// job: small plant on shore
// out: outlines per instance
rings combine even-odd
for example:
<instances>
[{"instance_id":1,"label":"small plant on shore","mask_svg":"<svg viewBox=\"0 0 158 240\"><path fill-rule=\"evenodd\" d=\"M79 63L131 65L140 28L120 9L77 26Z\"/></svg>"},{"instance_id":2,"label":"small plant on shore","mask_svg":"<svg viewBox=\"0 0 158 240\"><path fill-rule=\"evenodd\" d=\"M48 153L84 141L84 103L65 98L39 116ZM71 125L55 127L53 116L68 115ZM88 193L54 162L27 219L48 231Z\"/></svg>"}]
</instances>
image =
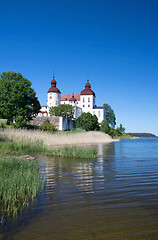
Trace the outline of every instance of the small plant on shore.
<instances>
[{"instance_id":1,"label":"small plant on shore","mask_svg":"<svg viewBox=\"0 0 158 240\"><path fill-rule=\"evenodd\" d=\"M54 125L54 124L49 121L49 119L46 119L41 125L39 128L40 130L45 131L53 132L57 131L57 130Z\"/></svg>"}]
</instances>

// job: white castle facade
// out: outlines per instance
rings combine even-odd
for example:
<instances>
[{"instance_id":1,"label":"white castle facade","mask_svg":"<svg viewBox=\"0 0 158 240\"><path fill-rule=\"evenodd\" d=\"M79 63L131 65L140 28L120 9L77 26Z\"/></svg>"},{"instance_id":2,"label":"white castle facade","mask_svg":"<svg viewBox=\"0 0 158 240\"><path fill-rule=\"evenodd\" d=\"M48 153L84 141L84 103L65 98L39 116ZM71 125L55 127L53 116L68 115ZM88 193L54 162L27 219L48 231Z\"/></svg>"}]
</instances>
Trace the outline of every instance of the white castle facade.
<instances>
[{"instance_id":1,"label":"white castle facade","mask_svg":"<svg viewBox=\"0 0 158 240\"><path fill-rule=\"evenodd\" d=\"M53 79L51 82L51 86L48 91L47 96L47 105L41 105L41 109L38 115L39 117L43 116L48 117L50 116L49 112L49 108L51 107L58 106L61 104L69 104L73 106L74 108L74 119L77 119L81 114L85 112L89 112L93 115L97 115L98 121L100 124L104 119L105 121L105 108L103 107L98 107L95 105L95 101L96 97L94 92L93 92L91 88L91 84L90 84L88 79L85 85L85 89L80 92L80 94L71 94L65 95L67 94L61 95L60 91L56 86L57 83L53 75Z\"/></svg>"}]
</instances>

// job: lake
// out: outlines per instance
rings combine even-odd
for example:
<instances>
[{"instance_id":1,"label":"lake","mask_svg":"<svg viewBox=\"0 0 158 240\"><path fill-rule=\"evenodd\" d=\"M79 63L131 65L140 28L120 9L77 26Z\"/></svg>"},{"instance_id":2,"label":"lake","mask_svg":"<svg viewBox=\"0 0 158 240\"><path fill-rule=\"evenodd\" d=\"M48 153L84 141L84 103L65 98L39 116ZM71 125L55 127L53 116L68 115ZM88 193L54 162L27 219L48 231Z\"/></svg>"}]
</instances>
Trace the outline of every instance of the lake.
<instances>
[{"instance_id":1,"label":"lake","mask_svg":"<svg viewBox=\"0 0 158 240\"><path fill-rule=\"evenodd\" d=\"M1 228L2 235L0 235L0 239L37 240L94 240L119 239L123 240L132 239L158 239L158 138L146 138L142 139L135 139L123 140L105 145L101 145L95 146L100 154L97 160L84 160L38 157L41 172L46 175L46 185L42 193L40 193L35 203L23 212L15 222L10 221L6 223Z\"/></svg>"}]
</instances>

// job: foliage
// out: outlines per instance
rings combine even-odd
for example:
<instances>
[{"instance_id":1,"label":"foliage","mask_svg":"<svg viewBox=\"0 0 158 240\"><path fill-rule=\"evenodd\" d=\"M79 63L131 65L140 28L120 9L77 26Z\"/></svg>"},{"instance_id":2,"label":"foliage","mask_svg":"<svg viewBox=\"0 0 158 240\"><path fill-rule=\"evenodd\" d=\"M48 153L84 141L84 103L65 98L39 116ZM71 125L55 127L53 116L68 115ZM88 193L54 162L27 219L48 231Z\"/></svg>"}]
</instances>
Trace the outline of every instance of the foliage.
<instances>
[{"instance_id":1,"label":"foliage","mask_svg":"<svg viewBox=\"0 0 158 240\"><path fill-rule=\"evenodd\" d=\"M110 129L108 121L103 120L101 123L100 128L101 131L108 134L110 133Z\"/></svg>"},{"instance_id":2,"label":"foliage","mask_svg":"<svg viewBox=\"0 0 158 240\"><path fill-rule=\"evenodd\" d=\"M124 133L125 131L125 127L121 126L123 125L121 123L119 129L121 133Z\"/></svg>"},{"instance_id":3,"label":"foliage","mask_svg":"<svg viewBox=\"0 0 158 240\"><path fill-rule=\"evenodd\" d=\"M41 124L42 125L38 128L43 131L48 131L53 132L57 131L57 130L54 125L54 124L49 121L49 119L47 119Z\"/></svg>"},{"instance_id":4,"label":"foliage","mask_svg":"<svg viewBox=\"0 0 158 240\"><path fill-rule=\"evenodd\" d=\"M77 118L77 127L81 127L87 131L99 130L99 126L98 119L96 115L92 115L91 113L87 112L88 113L84 113Z\"/></svg>"},{"instance_id":5,"label":"foliage","mask_svg":"<svg viewBox=\"0 0 158 240\"><path fill-rule=\"evenodd\" d=\"M116 119L115 114L113 110L110 105L106 104L102 105L105 107L105 113L106 121L110 124L108 125L114 128L116 124Z\"/></svg>"},{"instance_id":6,"label":"foliage","mask_svg":"<svg viewBox=\"0 0 158 240\"><path fill-rule=\"evenodd\" d=\"M66 131L67 134L73 134L73 133L81 133L81 132L85 132L85 130L84 129L71 129L71 130ZM60 131L62 133L62 131ZM64 132L65 132L65 131Z\"/></svg>"},{"instance_id":7,"label":"foliage","mask_svg":"<svg viewBox=\"0 0 158 240\"><path fill-rule=\"evenodd\" d=\"M79 147L77 148L76 146L70 147L65 146L65 147L55 149L51 152L47 152L47 155L52 156L64 157L73 158L97 158L98 156L96 149L92 148L79 148Z\"/></svg>"},{"instance_id":8,"label":"foliage","mask_svg":"<svg viewBox=\"0 0 158 240\"><path fill-rule=\"evenodd\" d=\"M35 144L31 143L18 143L5 141L2 139L0 139L4 141L0 141L0 152L3 152L3 154L16 155L16 156L24 154L35 153L45 153L46 155L53 156L64 157L83 158L97 158L97 152L95 149L91 148L82 148L74 146L72 147L67 147L69 146L63 147L53 148L44 145L43 142L41 142L37 141Z\"/></svg>"},{"instance_id":9,"label":"foliage","mask_svg":"<svg viewBox=\"0 0 158 240\"><path fill-rule=\"evenodd\" d=\"M119 139L130 139L134 137L132 133L123 133L120 137L119 135Z\"/></svg>"},{"instance_id":10,"label":"foliage","mask_svg":"<svg viewBox=\"0 0 158 240\"><path fill-rule=\"evenodd\" d=\"M15 121L14 128L18 128L16 129L21 128L26 128L27 126L27 122L23 116L17 116Z\"/></svg>"},{"instance_id":11,"label":"foliage","mask_svg":"<svg viewBox=\"0 0 158 240\"><path fill-rule=\"evenodd\" d=\"M30 200L33 200L36 196L38 192L41 185L41 178L40 178L38 162L35 159L34 161L28 160L24 160L13 158L0 158L0 167L1 171L0 178L0 208L1 216L2 218L7 215L13 214L13 217L17 215L18 211L22 210L24 206L25 207L29 205Z\"/></svg>"},{"instance_id":12,"label":"foliage","mask_svg":"<svg viewBox=\"0 0 158 240\"><path fill-rule=\"evenodd\" d=\"M41 153L46 151L46 149L42 141L38 141L35 143L29 142L31 143L19 143L7 141L4 140L6 139L0 139L0 152L4 154L15 155L17 156L22 154L35 153Z\"/></svg>"},{"instance_id":13,"label":"foliage","mask_svg":"<svg viewBox=\"0 0 158 240\"><path fill-rule=\"evenodd\" d=\"M49 114L50 112L50 116L59 116L71 119L73 118L73 106L72 106L68 104L61 104L61 105L53 107L50 107Z\"/></svg>"},{"instance_id":14,"label":"foliage","mask_svg":"<svg viewBox=\"0 0 158 240\"><path fill-rule=\"evenodd\" d=\"M19 116L21 116L26 120L31 120L33 116L37 115L40 109L40 105L35 92L31 87L31 82L25 78L19 73L11 72L3 72L0 76L0 118L5 118L12 122Z\"/></svg>"},{"instance_id":15,"label":"foliage","mask_svg":"<svg viewBox=\"0 0 158 240\"><path fill-rule=\"evenodd\" d=\"M0 122L0 128L4 129L5 128L7 127L5 123L4 122Z\"/></svg>"},{"instance_id":16,"label":"foliage","mask_svg":"<svg viewBox=\"0 0 158 240\"><path fill-rule=\"evenodd\" d=\"M6 124L7 124L7 120L5 119L0 119L0 128L3 129L7 127Z\"/></svg>"},{"instance_id":17,"label":"foliage","mask_svg":"<svg viewBox=\"0 0 158 240\"><path fill-rule=\"evenodd\" d=\"M120 137L124 134L125 130L125 129L122 125L121 123L119 128L118 126L116 129L112 127L110 127L108 121L102 121L100 128L100 130L107 134L109 134L112 138L116 137Z\"/></svg>"},{"instance_id":18,"label":"foliage","mask_svg":"<svg viewBox=\"0 0 158 240\"><path fill-rule=\"evenodd\" d=\"M157 136L151 133L132 133L133 136L138 137L155 137Z\"/></svg>"}]
</instances>

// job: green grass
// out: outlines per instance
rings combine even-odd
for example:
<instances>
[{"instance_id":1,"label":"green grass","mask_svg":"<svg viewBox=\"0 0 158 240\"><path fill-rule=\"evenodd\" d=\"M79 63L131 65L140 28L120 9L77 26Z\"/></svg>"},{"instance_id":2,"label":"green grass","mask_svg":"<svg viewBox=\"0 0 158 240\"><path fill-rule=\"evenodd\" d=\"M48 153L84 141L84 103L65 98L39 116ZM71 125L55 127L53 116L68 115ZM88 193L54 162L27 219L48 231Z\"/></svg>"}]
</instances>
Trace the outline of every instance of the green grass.
<instances>
[{"instance_id":1,"label":"green grass","mask_svg":"<svg viewBox=\"0 0 158 240\"><path fill-rule=\"evenodd\" d=\"M0 152L4 154L2 155L8 155L17 156L25 154L31 154L40 153L45 154L49 156L65 157L72 158L97 158L98 156L96 149L92 148L83 148L74 146L54 147L53 149L49 147L47 147L41 142L43 141L38 141L35 143L19 143L4 141L0 141Z\"/></svg>"},{"instance_id":2,"label":"green grass","mask_svg":"<svg viewBox=\"0 0 158 240\"><path fill-rule=\"evenodd\" d=\"M0 119L0 123L2 123L6 124L7 123L7 119Z\"/></svg>"},{"instance_id":3,"label":"green grass","mask_svg":"<svg viewBox=\"0 0 158 240\"><path fill-rule=\"evenodd\" d=\"M31 143L18 143L6 141L0 141L0 152L4 154L13 155L17 156L18 155L33 153L41 153L46 151L44 150L46 150L44 145L41 141L37 141L35 144Z\"/></svg>"},{"instance_id":4,"label":"green grass","mask_svg":"<svg viewBox=\"0 0 158 240\"><path fill-rule=\"evenodd\" d=\"M72 130L65 131L61 130L63 131L59 130L58 133L62 133L60 134L65 133L69 134L76 133L85 132L85 130L83 129L70 129Z\"/></svg>"},{"instance_id":5,"label":"green grass","mask_svg":"<svg viewBox=\"0 0 158 240\"><path fill-rule=\"evenodd\" d=\"M126 133L123 133L122 135L117 138L120 139L132 139L133 137L133 135L129 133L130 134Z\"/></svg>"},{"instance_id":6,"label":"green grass","mask_svg":"<svg viewBox=\"0 0 158 240\"><path fill-rule=\"evenodd\" d=\"M18 212L24 208L24 207L28 206L31 200L35 199L36 196L39 191L42 182L41 179L39 172L39 168L38 163L36 160L30 161L32 160L24 160L8 157L10 158L0 158L0 207L1 217L10 215L16 216Z\"/></svg>"},{"instance_id":7,"label":"green grass","mask_svg":"<svg viewBox=\"0 0 158 240\"><path fill-rule=\"evenodd\" d=\"M49 156L67 157L70 158L89 158L87 159L93 158L97 158L98 155L96 149L92 148L82 148L74 146L70 147L64 146L66 147L62 147L52 150L54 151L48 151L47 154Z\"/></svg>"}]
</instances>

